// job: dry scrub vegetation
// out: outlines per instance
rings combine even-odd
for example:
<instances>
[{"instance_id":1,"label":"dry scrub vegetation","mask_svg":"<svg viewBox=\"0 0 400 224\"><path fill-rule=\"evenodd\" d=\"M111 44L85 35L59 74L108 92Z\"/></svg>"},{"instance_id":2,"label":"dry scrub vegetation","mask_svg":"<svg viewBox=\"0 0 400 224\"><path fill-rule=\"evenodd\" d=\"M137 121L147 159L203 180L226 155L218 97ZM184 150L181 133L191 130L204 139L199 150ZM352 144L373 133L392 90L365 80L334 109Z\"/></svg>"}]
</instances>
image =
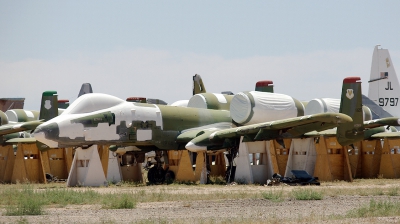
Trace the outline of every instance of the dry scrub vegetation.
<instances>
[{"instance_id":1,"label":"dry scrub vegetation","mask_svg":"<svg viewBox=\"0 0 400 224\"><path fill-rule=\"evenodd\" d=\"M64 183L38 184L6 184L0 185L0 223L154 223L284 223L320 223L352 223L356 222L369 223L393 223L400 222L400 180L380 179L360 179L350 183L341 181L335 182L324 182L319 186L292 186L228 185L219 184L209 185L203 185L192 183L174 183L167 185L148 185L133 183L121 183L117 185L111 184L107 187L93 188L81 187L67 188Z\"/></svg>"}]
</instances>

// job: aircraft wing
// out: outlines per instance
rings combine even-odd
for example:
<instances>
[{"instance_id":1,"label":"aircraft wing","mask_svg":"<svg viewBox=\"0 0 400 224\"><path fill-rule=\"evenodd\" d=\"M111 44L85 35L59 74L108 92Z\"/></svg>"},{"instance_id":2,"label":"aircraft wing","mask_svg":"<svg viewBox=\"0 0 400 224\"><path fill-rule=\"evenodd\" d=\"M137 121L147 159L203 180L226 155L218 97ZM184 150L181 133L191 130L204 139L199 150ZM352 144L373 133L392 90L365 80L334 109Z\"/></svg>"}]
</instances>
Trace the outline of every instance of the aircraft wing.
<instances>
[{"instance_id":1,"label":"aircraft wing","mask_svg":"<svg viewBox=\"0 0 400 224\"><path fill-rule=\"evenodd\" d=\"M184 131L178 136L176 140L177 142L186 143L199 136L200 135L205 134L209 135L217 131L228 129L232 128L232 123L230 122L220 122L222 123L217 123L210 125L202 126L197 128L189 129Z\"/></svg>"},{"instance_id":2,"label":"aircraft wing","mask_svg":"<svg viewBox=\"0 0 400 224\"><path fill-rule=\"evenodd\" d=\"M378 133L371 136L373 138L393 138L398 137L396 138L400 137L400 132L380 132L382 133Z\"/></svg>"},{"instance_id":3,"label":"aircraft wing","mask_svg":"<svg viewBox=\"0 0 400 224\"><path fill-rule=\"evenodd\" d=\"M367 129L366 132L365 138L373 137L377 134L375 133L380 133L384 135L389 133L391 132L385 132L385 128L381 128L377 129L378 127L387 126L398 126L400 121L399 118L395 117L387 117L389 118L376 119L374 120L364 121L364 128ZM332 128L334 129L330 129L321 131L312 131L305 134L303 135L305 136L312 137L316 137L322 135L328 136L332 136L336 135L337 131L337 128Z\"/></svg>"},{"instance_id":4,"label":"aircraft wing","mask_svg":"<svg viewBox=\"0 0 400 224\"><path fill-rule=\"evenodd\" d=\"M384 118L367 121L364 121L364 128L368 129L377 127L389 125L390 126L399 126L400 124L400 119L397 117L387 117L389 118Z\"/></svg>"},{"instance_id":5,"label":"aircraft wing","mask_svg":"<svg viewBox=\"0 0 400 224\"><path fill-rule=\"evenodd\" d=\"M34 138L13 138L11 139L6 141L7 144L25 143L36 143L36 139Z\"/></svg>"},{"instance_id":6,"label":"aircraft wing","mask_svg":"<svg viewBox=\"0 0 400 224\"><path fill-rule=\"evenodd\" d=\"M337 128L332 128L334 129L329 129L321 131L312 131L304 134L304 136L311 137L318 137L322 135L327 136L335 136L337 132Z\"/></svg>"},{"instance_id":7,"label":"aircraft wing","mask_svg":"<svg viewBox=\"0 0 400 224\"><path fill-rule=\"evenodd\" d=\"M220 143L227 139L241 137L239 136L244 136L244 141L256 141L269 140L279 138L296 138L304 136L304 134L313 131L320 131L336 127L342 123L352 122L352 118L347 115L339 113L319 113L321 114L316 114L279 120L244 126L216 131L207 130L207 131L198 132L196 137L191 140L185 147L190 151L204 151L215 143Z\"/></svg>"},{"instance_id":8,"label":"aircraft wing","mask_svg":"<svg viewBox=\"0 0 400 224\"><path fill-rule=\"evenodd\" d=\"M13 133L29 130L33 130L39 125L43 123L43 120L34 120L36 121L22 122L23 123L8 124L0 126L0 136Z\"/></svg>"}]
</instances>

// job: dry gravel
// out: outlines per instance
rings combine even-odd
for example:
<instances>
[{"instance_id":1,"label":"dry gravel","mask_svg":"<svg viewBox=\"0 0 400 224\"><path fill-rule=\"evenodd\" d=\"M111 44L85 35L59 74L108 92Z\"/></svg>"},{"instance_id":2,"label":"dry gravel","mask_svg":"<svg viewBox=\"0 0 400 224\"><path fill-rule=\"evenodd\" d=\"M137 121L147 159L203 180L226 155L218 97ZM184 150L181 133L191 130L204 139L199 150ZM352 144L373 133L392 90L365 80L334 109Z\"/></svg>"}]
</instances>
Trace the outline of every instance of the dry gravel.
<instances>
[{"instance_id":1,"label":"dry gravel","mask_svg":"<svg viewBox=\"0 0 400 224\"><path fill-rule=\"evenodd\" d=\"M5 216L0 216L0 223L110 223L189 223L222 223L271 223L275 222L284 223L290 222L317 223L400 223L400 217L385 217L358 219L340 219L328 218L332 215L343 215L349 211L369 203L370 199L400 201L400 196L376 195L361 196L356 194L346 195L332 195L324 196L323 200L304 201L287 198L281 202L275 202L261 198L247 199L228 199L214 200L208 195L223 192L263 192L273 190L291 191L300 187L272 187L248 185L224 186L175 185L169 186L164 185L160 186L126 187L92 188L102 193L119 192L132 192L141 190L148 192L166 192L175 194L204 194L209 199L190 201L183 200L175 201L138 203L136 209L104 209L99 205L69 205L63 208L45 208L46 215L17 217ZM346 183L342 185L334 185L326 184L316 187L308 187L314 189L323 189L327 191L331 189L341 189L345 191L356 191L360 189L373 188L380 190L385 190L389 188L400 188L400 180L389 184L375 185L351 183Z\"/></svg>"}]
</instances>

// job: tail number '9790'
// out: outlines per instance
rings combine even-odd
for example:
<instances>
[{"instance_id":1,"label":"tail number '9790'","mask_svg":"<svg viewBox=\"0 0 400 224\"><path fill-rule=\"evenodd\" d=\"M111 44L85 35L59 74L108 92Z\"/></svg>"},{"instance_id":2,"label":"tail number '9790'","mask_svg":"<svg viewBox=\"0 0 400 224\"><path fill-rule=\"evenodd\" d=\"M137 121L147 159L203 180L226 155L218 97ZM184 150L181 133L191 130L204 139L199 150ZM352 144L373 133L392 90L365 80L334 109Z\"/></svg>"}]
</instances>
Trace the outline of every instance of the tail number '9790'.
<instances>
[{"instance_id":1,"label":"tail number '9790'","mask_svg":"<svg viewBox=\"0 0 400 224\"><path fill-rule=\"evenodd\" d=\"M398 102L398 98L379 98L379 106L397 106Z\"/></svg>"}]
</instances>

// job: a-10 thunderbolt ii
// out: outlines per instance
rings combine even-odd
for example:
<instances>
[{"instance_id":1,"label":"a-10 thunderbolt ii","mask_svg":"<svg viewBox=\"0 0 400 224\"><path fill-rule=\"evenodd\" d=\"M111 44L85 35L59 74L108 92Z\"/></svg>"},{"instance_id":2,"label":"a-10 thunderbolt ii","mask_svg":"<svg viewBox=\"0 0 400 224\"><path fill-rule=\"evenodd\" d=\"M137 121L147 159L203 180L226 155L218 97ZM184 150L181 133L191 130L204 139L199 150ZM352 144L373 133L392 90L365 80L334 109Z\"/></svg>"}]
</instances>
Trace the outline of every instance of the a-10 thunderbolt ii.
<instances>
[{"instance_id":1,"label":"a-10 thunderbolt ii","mask_svg":"<svg viewBox=\"0 0 400 224\"><path fill-rule=\"evenodd\" d=\"M21 109L17 109L7 110L5 114L0 110L0 145L9 144L14 144L19 142L32 143L37 141L33 138L31 138L31 132L39 125L57 116L63 112L63 109L67 108L69 104L64 102L70 102L64 100L61 104L64 106L60 107L60 103L58 99L57 91L46 91L42 93L41 105L40 106L40 111L27 110ZM92 93L92 88L90 83L83 83L79 92L78 97L87 93ZM42 144L37 145L43 149L48 147Z\"/></svg>"},{"instance_id":2,"label":"a-10 thunderbolt ii","mask_svg":"<svg viewBox=\"0 0 400 224\"><path fill-rule=\"evenodd\" d=\"M42 95L41 105L41 109L39 113L39 120L30 120L21 122L17 122L9 121L7 114L0 111L0 145L9 144L14 143L9 141L12 139L18 139L19 142L35 142L35 140L31 138L30 132L34 130L37 126L54 117L58 115L57 99L58 99L56 91L45 91ZM11 112L15 113L17 118L21 120L22 115L29 112L22 109L16 109Z\"/></svg>"},{"instance_id":3,"label":"a-10 thunderbolt ii","mask_svg":"<svg viewBox=\"0 0 400 224\"><path fill-rule=\"evenodd\" d=\"M236 154L242 135L244 141L258 141L287 138L298 138L311 131L320 131L336 127L344 123L352 122L352 118L342 113L323 113L304 116L299 116L304 111L301 102L288 96L281 94L254 92L245 92L234 95L237 99L232 99L230 111L181 107L129 102L110 95L98 93L86 94L74 101L61 115L38 126L34 132L34 138L52 148L79 146L84 148L94 144L103 145L132 146L134 150L129 152L134 154L136 158L144 158L144 153L149 151L180 150L186 149L193 152L204 152L208 150L218 150L225 149L232 154ZM150 172L159 174L156 179L163 179L164 172L158 170ZM280 100L279 105L266 105L265 102L271 103ZM162 169L161 166L156 166L151 169Z\"/></svg>"}]
</instances>

